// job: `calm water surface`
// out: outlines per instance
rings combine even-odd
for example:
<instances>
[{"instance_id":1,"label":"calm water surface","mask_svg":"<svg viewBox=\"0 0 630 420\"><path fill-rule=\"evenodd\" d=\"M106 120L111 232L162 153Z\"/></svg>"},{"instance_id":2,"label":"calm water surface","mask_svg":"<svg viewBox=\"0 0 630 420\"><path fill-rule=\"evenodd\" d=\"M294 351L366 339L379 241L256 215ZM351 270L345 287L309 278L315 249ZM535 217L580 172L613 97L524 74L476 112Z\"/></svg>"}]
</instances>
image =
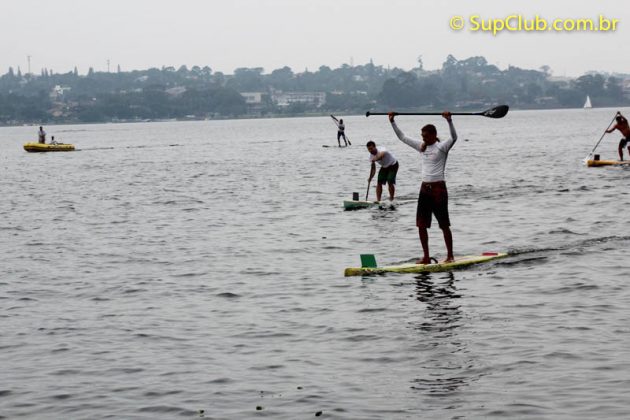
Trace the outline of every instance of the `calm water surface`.
<instances>
[{"instance_id":1,"label":"calm water surface","mask_svg":"<svg viewBox=\"0 0 630 420\"><path fill-rule=\"evenodd\" d=\"M82 150L74 153L28 154L20 146L35 137L37 127L0 128L0 181L0 418L113 418L304 419L316 417L334 419L560 419L627 418L630 414L630 283L629 168L586 168L582 163L617 109L512 112L501 121L472 116L454 118L460 139L450 154L447 172L456 255L507 250L514 254L504 261L450 273L343 278L343 268L359 264L359 253L374 253L381 264L405 261L420 256L414 204L402 205L395 211L366 210L344 213L341 203L356 191L364 195L369 171L365 142L370 139L388 147L400 161L398 188L400 198L414 198L419 190L419 155L396 139L385 117L345 117L352 148L321 148L335 144L335 128L329 118L48 126L47 133ZM414 137L424 123L433 122L446 135L445 121L430 117L399 117L399 126ZM615 158L619 135L608 135L597 151L605 158ZM439 229L430 229L433 256L445 257Z\"/></svg>"}]
</instances>

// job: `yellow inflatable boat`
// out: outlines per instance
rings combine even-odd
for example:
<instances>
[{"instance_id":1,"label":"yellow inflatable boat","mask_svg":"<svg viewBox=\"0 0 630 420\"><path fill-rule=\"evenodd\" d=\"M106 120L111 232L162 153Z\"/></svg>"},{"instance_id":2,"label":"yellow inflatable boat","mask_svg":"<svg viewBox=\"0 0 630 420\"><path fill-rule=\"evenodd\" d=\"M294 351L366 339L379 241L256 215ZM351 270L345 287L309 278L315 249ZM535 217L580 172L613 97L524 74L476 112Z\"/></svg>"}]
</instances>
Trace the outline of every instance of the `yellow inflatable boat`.
<instances>
[{"instance_id":1,"label":"yellow inflatable boat","mask_svg":"<svg viewBox=\"0 0 630 420\"><path fill-rule=\"evenodd\" d=\"M30 152L61 152L74 151L75 149L74 145L61 143L45 144L35 142L25 143L23 147L25 151Z\"/></svg>"}]
</instances>

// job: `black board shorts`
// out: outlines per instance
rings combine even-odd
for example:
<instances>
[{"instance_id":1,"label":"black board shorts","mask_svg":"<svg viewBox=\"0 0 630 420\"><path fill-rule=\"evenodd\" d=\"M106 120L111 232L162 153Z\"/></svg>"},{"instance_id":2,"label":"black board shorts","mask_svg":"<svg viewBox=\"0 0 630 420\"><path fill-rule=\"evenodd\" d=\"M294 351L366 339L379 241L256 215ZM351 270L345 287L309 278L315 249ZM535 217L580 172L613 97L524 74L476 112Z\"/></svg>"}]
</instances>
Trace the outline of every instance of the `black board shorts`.
<instances>
[{"instance_id":1,"label":"black board shorts","mask_svg":"<svg viewBox=\"0 0 630 420\"><path fill-rule=\"evenodd\" d=\"M627 146L630 142L630 137L627 137L620 140L619 147L623 148Z\"/></svg>"},{"instance_id":2,"label":"black board shorts","mask_svg":"<svg viewBox=\"0 0 630 420\"><path fill-rule=\"evenodd\" d=\"M441 229L445 228L450 226L450 220L448 210L448 192L444 181L436 182L423 182L419 194L416 218L416 225L420 228L431 228L432 216L434 214Z\"/></svg>"},{"instance_id":3,"label":"black board shorts","mask_svg":"<svg viewBox=\"0 0 630 420\"><path fill-rule=\"evenodd\" d=\"M379 184L383 185L388 182L391 186L396 184L396 177L399 167L398 161L396 163L385 168L381 167L379 171L377 180Z\"/></svg>"}]
</instances>

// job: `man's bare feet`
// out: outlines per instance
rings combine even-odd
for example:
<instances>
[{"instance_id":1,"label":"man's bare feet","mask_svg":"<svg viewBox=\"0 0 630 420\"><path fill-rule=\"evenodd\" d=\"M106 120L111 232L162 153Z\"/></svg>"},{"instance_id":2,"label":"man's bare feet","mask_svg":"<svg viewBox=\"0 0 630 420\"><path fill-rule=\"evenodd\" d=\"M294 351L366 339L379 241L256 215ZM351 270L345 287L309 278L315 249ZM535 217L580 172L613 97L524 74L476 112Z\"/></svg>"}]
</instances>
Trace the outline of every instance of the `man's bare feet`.
<instances>
[{"instance_id":1,"label":"man's bare feet","mask_svg":"<svg viewBox=\"0 0 630 420\"><path fill-rule=\"evenodd\" d=\"M430 258L426 257L426 258L416 260L416 264L419 264L426 265L431 263Z\"/></svg>"},{"instance_id":2,"label":"man's bare feet","mask_svg":"<svg viewBox=\"0 0 630 420\"><path fill-rule=\"evenodd\" d=\"M453 256L449 256L451 257L447 257L444 261L443 259L442 263L447 263L454 262L455 260Z\"/></svg>"}]
</instances>

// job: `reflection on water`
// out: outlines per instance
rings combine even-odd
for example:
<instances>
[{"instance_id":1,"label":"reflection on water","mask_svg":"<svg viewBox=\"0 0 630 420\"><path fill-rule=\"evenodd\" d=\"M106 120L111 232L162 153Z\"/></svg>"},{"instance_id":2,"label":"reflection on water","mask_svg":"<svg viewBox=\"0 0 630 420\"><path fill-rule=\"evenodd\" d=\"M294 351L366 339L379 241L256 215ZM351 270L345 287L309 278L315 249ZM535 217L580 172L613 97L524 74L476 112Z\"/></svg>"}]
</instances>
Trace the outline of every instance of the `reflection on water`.
<instances>
[{"instance_id":1,"label":"reflection on water","mask_svg":"<svg viewBox=\"0 0 630 420\"><path fill-rule=\"evenodd\" d=\"M424 321L417 324L415 328L422 331L430 332L433 339L437 340L438 345L441 339L450 337L454 334L453 330L460 326L460 321L462 317L460 307L454 299L460 298L455 285L455 275L451 272L443 273L437 284L432 280L431 273L425 273L421 274L416 277L416 299L426 304L426 308Z\"/></svg>"},{"instance_id":2,"label":"reflection on water","mask_svg":"<svg viewBox=\"0 0 630 420\"><path fill-rule=\"evenodd\" d=\"M420 339L426 347L425 361L421 366L421 376L412 380L411 388L431 397L455 395L462 387L479 378L467 375L467 371L474 365L474 361L469 357L465 341L458 338L458 330L462 325L464 318L458 299L462 298L456 287L454 272L441 273L439 278L435 278L435 273L424 273L416 276L415 298L426 305L421 321L412 325L419 333ZM457 406L456 401L448 401L453 404L453 409Z\"/></svg>"},{"instance_id":3,"label":"reflection on water","mask_svg":"<svg viewBox=\"0 0 630 420\"><path fill-rule=\"evenodd\" d=\"M411 389L422 391L424 393L428 396L438 397L439 396L446 396L450 394L454 394L459 391L461 387L468 385L470 378L459 376L449 377L440 373L439 377L429 379L419 378L412 381Z\"/></svg>"}]
</instances>

